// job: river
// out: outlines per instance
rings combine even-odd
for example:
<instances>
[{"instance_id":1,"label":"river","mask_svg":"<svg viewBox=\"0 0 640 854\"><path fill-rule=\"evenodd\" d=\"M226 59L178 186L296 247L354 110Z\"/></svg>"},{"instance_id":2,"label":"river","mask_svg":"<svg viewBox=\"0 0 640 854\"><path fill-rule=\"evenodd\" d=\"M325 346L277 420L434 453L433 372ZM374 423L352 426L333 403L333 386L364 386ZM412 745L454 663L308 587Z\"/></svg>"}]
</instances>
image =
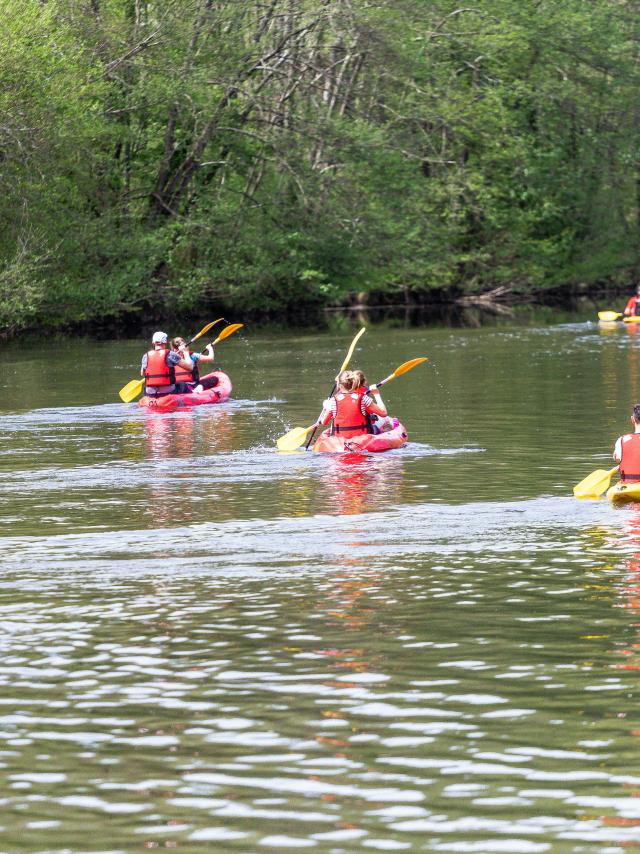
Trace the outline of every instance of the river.
<instances>
[{"instance_id":1,"label":"river","mask_svg":"<svg viewBox=\"0 0 640 854\"><path fill-rule=\"evenodd\" d=\"M640 687L640 505L613 509L606 501L576 501L570 487L595 468L610 468L613 442L624 431L639 392L640 336L620 325L607 330L581 316L554 323L506 321L475 329L371 325L350 364L378 381L407 359L426 355L430 360L387 386L383 398L409 430L410 444L389 454L358 459L274 451L275 439L291 427L312 424L357 328L342 321L326 332L266 332L249 326L217 347L218 362L234 381L233 399L225 405L159 415L119 402L117 390L136 375L144 342L51 338L2 345L0 617L0 851L9 852L122 852L170 847L188 851L255 851L622 852L637 847L640 834Z\"/></svg>"}]
</instances>

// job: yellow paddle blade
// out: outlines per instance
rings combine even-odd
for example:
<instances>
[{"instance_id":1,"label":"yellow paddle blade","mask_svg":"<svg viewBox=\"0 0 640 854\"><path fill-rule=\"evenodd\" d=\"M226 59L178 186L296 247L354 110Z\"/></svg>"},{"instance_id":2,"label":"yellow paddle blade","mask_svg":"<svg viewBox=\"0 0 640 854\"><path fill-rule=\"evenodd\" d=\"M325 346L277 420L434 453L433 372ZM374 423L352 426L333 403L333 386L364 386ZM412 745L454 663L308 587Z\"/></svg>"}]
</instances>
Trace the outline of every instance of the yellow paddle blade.
<instances>
[{"instance_id":1,"label":"yellow paddle blade","mask_svg":"<svg viewBox=\"0 0 640 854\"><path fill-rule=\"evenodd\" d=\"M338 373L340 373L346 369L353 353L357 343L360 338L366 330L364 326L356 335L352 342L350 347L345 358L340 368Z\"/></svg>"},{"instance_id":2,"label":"yellow paddle blade","mask_svg":"<svg viewBox=\"0 0 640 854\"><path fill-rule=\"evenodd\" d=\"M416 366L429 360L427 357L418 357L418 358L408 361L404 363L395 370L391 376L394 377L398 377L414 368Z\"/></svg>"},{"instance_id":3,"label":"yellow paddle blade","mask_svg":"<svg viewBox=\"0 0 640 854\"><path fill-rule=\"evenodd\" d=\"M189 345L196 341L214 326L218 323L224 320L224 318L219 318L214 321L209 323L204 327L189 341Z\"/></svg>"},{"instance_id":4,"label":"yellow paddle blade","mask_svg":"<svg viewBox=\"0 0 640 854\"><path fill-rule=\"evenodd\" d=\"M302 445L309 434L315 427L315 424L305 428L294 428L286 434L278 439L276 443L278 450L285 451L291 451L296 449Z\"/></svg>"},{"instance_id":5,"label":"yellow paddle blade","mask_svg":"<svg viewBox=\"0 0 640 854\"><path fill-rule=\"evenodd\" d=\"M640 316L628 316L623 318L624 322L627 323L640 323Z\"/></svg>"},{"instance_id":6,"label":"yellow paddle blade","mask_svg":"<svg viewBox=\"0 0 640 854\"><path fill-rule=\"evenodd\" d=\"M244 326L244 324L239 323L235 324L231 324L225 328L215 340L212 344L213 347L218 343L225 339Z\"/></svg>"},{"instance_id":7,"label":"yellow paddle blade","mask_svg":"<svg viewBox=\"0 0 640 854\"><path fill-rule=\"evenodd\" d=\"M622 317L621 313L613 311L598 311L598 319L602 321L615 321Z\"/></svg>"},{"instance_id":8,"label":"yellow paddle blade","mask_svg":"<svg viewBox=\"0 0 640 854\"><path fill-rule=\"evenodd\" d=\"M144 379L142 378L139 380L133 380L128 383L119 391L119 395L122 400L127 403L133 401L142 391L144 384Z\"/></svg>"},{"instance_id":9,"label":"yellow paddle blade","mask_svg":"<svg viewBox=\"0 0 640 854\"><path fill-rule=\"evenodd\" d=\"M378 388L410 370L419 364L420 364L429 360L425 357L420 357L406 362L401 365L390 375L376 384Z\"/></svg>"},{"instance_id":10,"label":"yellow paddle blade","mask_svg":"<svg viewBox=\"0 0 640 854\"><path fill-rule=\"evenodd\" d=\"M586 477L573 488L573 493L576 498L594 498L598 497L606 491L609 487L611 479L618 470L618 466L616 466L609 471L601 470L596 470Z\"/></svg>"}]
</instances>

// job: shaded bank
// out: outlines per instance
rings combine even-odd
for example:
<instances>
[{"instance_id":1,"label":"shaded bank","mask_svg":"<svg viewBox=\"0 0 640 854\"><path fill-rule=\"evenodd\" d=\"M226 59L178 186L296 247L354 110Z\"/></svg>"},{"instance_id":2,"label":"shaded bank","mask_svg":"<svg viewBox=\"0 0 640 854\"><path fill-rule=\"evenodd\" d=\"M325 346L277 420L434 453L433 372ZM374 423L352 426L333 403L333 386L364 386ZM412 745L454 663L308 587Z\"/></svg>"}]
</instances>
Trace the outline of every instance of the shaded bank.
<instances>
[{"instance_id":1,"label":"shaded bank","mask_svg":"<svg viewBox=\"0 0 640 854\"><path fill-rule=\"evenodd\" d=\"M390 299L384 294L354 294L340 304L326 307L304 305L292 310L255 311L244 306L228 307L215 304L203 305L195 312L162 314L144 311L117 316L100 317L78 322L45 322L20 331L20 338L29 338L43 333L52 334L91 335L101 339L136 337L147 337L158 327L194 329L210 316L223 316L231 322L241 320L246 323L273 329L303 329L312 327L321 330L339 329L355 324L383 324L413 326L477 327L510 320L526 324L537 322L542 324L595 318L598 309L609 308L621 310L630 292L630 287L610 287L560 289L532 294L502 294L498 299L481 294L470 297L459 292L432 291L418 299L400 302ZM0 340L11 340L17 336L18 330L0 330Z\"/></svg>"}]
</instances>

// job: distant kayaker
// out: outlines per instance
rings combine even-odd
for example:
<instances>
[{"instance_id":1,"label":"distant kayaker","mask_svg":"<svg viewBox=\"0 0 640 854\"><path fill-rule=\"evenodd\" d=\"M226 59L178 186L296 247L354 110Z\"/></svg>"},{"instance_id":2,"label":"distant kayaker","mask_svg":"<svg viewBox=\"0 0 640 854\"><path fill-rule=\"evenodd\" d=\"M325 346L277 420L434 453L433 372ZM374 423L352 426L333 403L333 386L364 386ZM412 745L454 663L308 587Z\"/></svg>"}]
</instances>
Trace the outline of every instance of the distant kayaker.
<instances>
[{"instance_id":1,"label":"distant kayaker","mask_svg":"<svg viewBox=\"0 0 640 854\"><path fill-rule=\"evenodd\" d=\"M636 290L636 294L629 299L627 304L623 312L625 316L637 316L640 312L640 308L637 306L640 302L640 286L639 284Z\"/></svg>"},{"instance_id":2,"label":"distant kayaker","mask_svg":"<svg viewBox=\"0 0 640 854\"><path fill-rule=\"evenodd\" d=\"M634 427L634 433L630 434L626 434L618 438L615 444L613 455L614 459L620 463L619 469L620 477L623 482L640 482L640 404L635 404L631 417L631 421Z\"/></svg>"},{"instance_id":3,"label":"distant kayaker","mask_svg":"<svg viewBox=\"0 0 640 854\"><path fill-rule=\"evenodd\" d=\"M184 359L180 353L169 351L168 346L168 335L160 330L152 335L152 342L153 348L143 355L140 374L145 378L145 394L150 397L162 397L176 392L175 368L179 367L185 370L190 370L192 366L191 360Z\"/></svg>"},{"instance_id":4,"label":"distant kayaker","mask_svg":"<svg viewBox=\"0 0 640 854\"><path fill-rule=\"evenodd\" d=\"M342 435L346 439L359 435L392 429L394 423L387 416L387 411L375 384L367 390L365 376L361 370L350 371L346 370L340 373L336 379L337 389L335 395L323 402L323 411L318 421L318 426L325 426L332 422L332 433Z\"/></svg>"},{"instance_id":5,"label":"distant kayaker","mask_svg":"<svg viewBox=\"0 0 640 854\"><path fill-rule=\"evenodd\" d=\"M172 352L176 353L191 364L191 369L187 370L179 366L175 368L176 388L177 393L185 393L198 392L215 387L219 383L218 376L199 378L199 363L210 363L214 361L214 353L212 345L208 345L202 353L191 353L187 347L187 343L180 337L176 337L171 340Z\"/></svg>"}]
</instances>

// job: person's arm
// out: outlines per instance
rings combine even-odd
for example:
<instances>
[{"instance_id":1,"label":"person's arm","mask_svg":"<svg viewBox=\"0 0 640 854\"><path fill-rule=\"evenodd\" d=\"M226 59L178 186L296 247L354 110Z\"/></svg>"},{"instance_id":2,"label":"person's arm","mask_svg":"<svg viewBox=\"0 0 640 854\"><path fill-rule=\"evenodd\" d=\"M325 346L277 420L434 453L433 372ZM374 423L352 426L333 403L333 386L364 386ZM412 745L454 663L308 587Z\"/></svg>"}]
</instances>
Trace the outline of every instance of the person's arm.
<instances>
[{"instance_id":1,"label":"person's arm","mask_svg":"<svg viewBox=\"0 0 640 854\"><path fill-rule=\"evenodd\" d=\"M637 298L636 296L632 296L628 301L623 313L626 316L630 316L634 314L636 306Z\"/></svg>"},{"instance_id":2,"label":"person's arm","mask_svg":"<svg viewBox=\"0 0 640 854\"><path fill-rule=\"evenodd\" d=\"M335 398L331 397L323 401L323 409L321 414L316 422L317 426L327 426L335 416L336 412L336 405Z\"/></svg>"},{"instance_id":3,"label":"person's arm","mask_svg":"<svg viewBox=\"0 0 640 854\"><path fill-rule=\"evenodd\" d=\"M190 357L186 359L182 357L181 353L173 351L170 351L166 358L167 365L171 367L180 367L189 372L193 370L193 363Z\"/></svg>"},{"instance_id":4,"label":"person's arm","mask_svg":"<svg viewBox=\"0 0 640 854\"><path fill-rule=\"evenodd\" d=\"M363 396L364 407L366 412L384 417L388 415L386 407L382 400L376 385L369 386L369 392Z\"/></svg>"},{"instance_id":5,"label":"person's arm","mask_svg":"<svg viewBox=\"0 0 640 854\"><path fill-rule=\"evenodd\" d=\"M214 361L214 352L213 348L210 343L201 354L193 354L197 356L197 361L209 363Z\"/></svg>"},{"instance_id":6,"label":"person's arm","mask_svg":"<svg viewBox=\"0 0 640 854\"><path fill-rule=\"evenodd\" d=\"M620 462L622 457L622 437L619 437L616 442L614 448L613 457L616 462Z\"/></svg>"},{"instance_id":7,"label":"person's arm","mask_svg":"<svg viewBox=\"0 0 640 854\"><path fill-rule=\"evenodd\" d=\"M148 361L148 357L146 353L145 353L142 358L141 362L140 375L144 376L147 366Z\"/></svg>"}]
</instances>

